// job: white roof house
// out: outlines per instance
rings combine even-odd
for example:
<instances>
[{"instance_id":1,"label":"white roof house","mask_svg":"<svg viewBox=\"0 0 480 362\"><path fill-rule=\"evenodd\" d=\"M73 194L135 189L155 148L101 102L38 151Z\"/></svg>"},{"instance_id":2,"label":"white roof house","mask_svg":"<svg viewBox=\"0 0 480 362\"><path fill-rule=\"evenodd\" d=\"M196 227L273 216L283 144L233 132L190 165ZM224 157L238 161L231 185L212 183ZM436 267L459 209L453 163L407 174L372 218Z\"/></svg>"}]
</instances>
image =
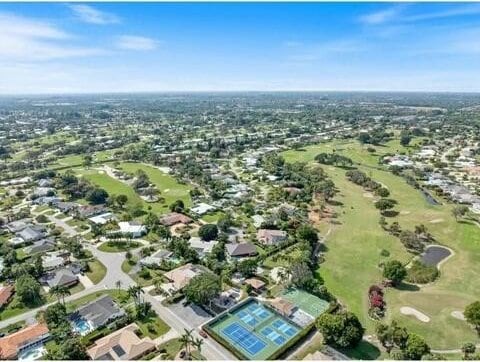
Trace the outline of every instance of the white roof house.
<instances>
[{"instance_id":1,"label":"white roof house","mask_svg":"<svg viewBox=\"0 0 480 362\"><path fill-rule=\"evenodd\" d=\"M89 218L88 220L95 224L105 225L108 221L113 220L116 218L114 214L109 212L108 212Z\"/></svg>"},{"instance_id":2,"label":"white roof house","mask_svg":"<svg viewBox=\"0 0 480 362\"><path fill-rule=\"evenodd\" d=\"M202 238L197 237L193 237L189 239L190 247L196 251L200 257L202 257L207 253L211 252L212 249L214 245L214 242L207 242L200 239Z\"/></svg>"},{"instance_id":3,"label":"white roof house","mask_svg":"<svg viewBox=\"0 0 480 362\"><path fill-rule=\"evenodd\" d=\"M203 215L211 211L215 210L215 207L211 205L205 203L201 203L196 206L191 208L191 211L196 214L199 215Z\"/></svg>"},{"instance_id":4,"label":"white roof house","mask_svg":"<svg viewBox=\"0 0 480 362\"><path fill-rule=\"evenodd\" d=\"M118 225L120 229L120 232L125 234L129 234L133 237L139 237L146 233L147 231L146 227L143 225L139 223L135 222L131 222L127 221L128 222L119 222Z\"/></svg>"}]
</instances>

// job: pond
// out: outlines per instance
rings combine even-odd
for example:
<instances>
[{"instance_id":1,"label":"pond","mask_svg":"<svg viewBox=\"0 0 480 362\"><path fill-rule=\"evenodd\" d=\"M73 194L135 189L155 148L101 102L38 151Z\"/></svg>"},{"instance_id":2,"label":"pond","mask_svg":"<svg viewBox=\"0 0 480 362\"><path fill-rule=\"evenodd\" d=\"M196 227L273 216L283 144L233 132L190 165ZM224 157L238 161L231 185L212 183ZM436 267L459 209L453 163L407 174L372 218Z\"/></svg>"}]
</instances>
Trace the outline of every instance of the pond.
<instances>
[{"instance_id":1,"label":"pond","mask_svg":"<svg viewBox=\"0 0 480 362\"><path fill-rule=\"evenodd\" d=\"M449 256L451 255L451 251L448 249L444 247L440 246L436 245L438 246L429 246L422 255L420 260L426 265L429 266L437 266L441 261L445 259Z\"/></svg>"},{"instance_id":2,"label":"pond","mask_svg":"<svg viewBox=\"0 0 480 362\"><path fill-rule=\"evenodd\" d=\"M423 189L420 189L421 192L427 202L431 205L440 205L440 204L430 193Z\"/></svg>"}]
</instances>

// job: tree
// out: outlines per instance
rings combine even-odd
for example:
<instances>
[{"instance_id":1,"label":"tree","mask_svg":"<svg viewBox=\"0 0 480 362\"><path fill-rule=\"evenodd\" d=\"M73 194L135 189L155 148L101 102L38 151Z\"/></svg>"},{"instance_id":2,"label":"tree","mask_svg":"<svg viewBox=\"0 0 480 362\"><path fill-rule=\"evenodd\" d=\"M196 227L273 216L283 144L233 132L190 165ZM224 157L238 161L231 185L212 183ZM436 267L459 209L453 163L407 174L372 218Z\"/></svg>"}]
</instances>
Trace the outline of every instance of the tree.
<instances>
[{"instance_id":1,"label":"tree","mask_svg":"<svg viewBox=\"0 0 480 362\"><path fill-rule=\"evenodd\" d=\"M230 228L232 225L232 220L230 215L229 214L225 214L221 216L217 222L217 225L218 229L224 232L228 232Z\"/></svg>"},{"instance_id":2,"label":"tree","mask_svg":"<svg viewBox=\"0 0 480 362\"><path fill-rule=\"evenodd\" d=\"M94 189L87 193L86 198L90 203L95 204L104 204L106 201L108 197L108 193L102 188L94 188Z\"/></svg>"},{"instance_id":3,"label":"tree","mask_svg":"<svg viewBox=\"0 0 480 362\"><path fill-rule=\"evenodd\" d=\"M401 283L403 281L407 274L407 270L406 269L400 261L394 260L390 260L385 263L383 270L383 277L391 281L393 285L397 285Z\"/></svg>"},{"instance_id":4,"label":"tree","mask_svg":"<svg viewBox=\"0 0 480 362\"><path fill-rule=\"evenodd\" d=\"M172 212L180 212L180 213L184 211L185 206L183 201L181 200L177 200L173 202L169 207Z\"/></svg>"},{"instance_id":5,"label":"tree","mask_svg":"<svg viewBox=\"0 0 480 362\"><path fill-rule=\"evenodd\" d=\"M303 224L297 228L296 235L296 236L298 240L307 242L313 247L318 241L319 240L317 232L314 228L309 225L305 224Z\"/></svg>"},{"instance_id":6,"label":"tree","mask_svg":"<svg viewBox=\"0 0 480 362\"><path fill-rule=\"evenodd\" d=\"M465 216L468 211L468 207L465 205L457 205L459 206L455 206L452 210L452 213L456 220L457 222L458 220L458 219Z\"/></svg>"},{"instance_id":7,"label":"tree","mask_svg":"<svg viewBox=\"0 0 480 362\"><path fill-rule=\"evenodd\" d=\"M198 234L202 239L206 241L210 241L216 239L218 235L218 229L216 225L214 224L203 224L199 229Z\"/></svg>"},{"instance_id":8,"label":"tree","mask_svg":"<svg viewBox=\"0 0 480 362\"><path fill-rule=\"evenodd\" d=\"M122 283L120 280L117 280L115 283L116 289L117 287L117 292L120 293L120 291Z\"/></svg>"},{"instance_id":9,"label":"tree","mask_svg":"<svg viewBox=\"0 0 480 362\"><path fill-rule=\"evenodd\" d=\"M375 207L383 212L394 207L396 203L394 200L390 199L383 198L375 202Z\"/></svg>"},{"instance_id":10,"label":"tree","mask_svg":"<svg viewBox=\"0 0 480 362\"><path fill-rule=\"evenodd\" d=\"M339 314L333 314L325 313L318 318L316 323L317 327L322 334L325 342L327 344L343 348L353 347L361 341L364 331L364 329L356 316L350 312L343 312Z\"/></svg>"},{"instance_id":11,"label":"tree","mask_svg":"<svg viewBox=\"0 0 480 362\"><path fill-rule=\"evenodd\" d=\"M400 144L405 147L408 146L411 140L411 136L408 134L404 133L403 135L402 133L400 140Z\"/></svg>"},{"instance_id":12,"label":"tree","mask_svg":"<svg viewBox=\"0 0 480 362\"><path fill-rule=\"evenodd\" d=\"M208 272L204 272L192 278L188 284L184 289L184 293L187 300L197 304L204 305L212 300L216 296L221 292L221 287L220 278L216 275L212 273Z\"/></svg>"},{"instance_id":13,"label":"tree","mask_svg":"<svg viewBox=\"0 0 480 362\"><path fill-rule=\"evenodd\" d=\"M466 360L470 359L470 355L474 354L476 350L476 346L474 343L468 342L466 343L464 343L461 348L464 355L463 359L464 358Z\"/></svg>"},{"instance_id":14,"label":"tree","mask_svg":"<svg viewBox=\"0 0 480 362\"><path fill-rule=\"evenodd\" d=\"M191 347L194 343L193 336L193 330L190 330L184 329L185 333L181 335L180 340L183 349L184 347L185 349L185 360L189 360L190 359Z\"/></svg>"},{"instance_id":15,"label":"tree","mask_svg":"<svg viewBox=\"0 0 480 362\"><path fill-rule=\"evenodd\" d=\"M399 326L395 320L389 325L381 324L377 325L376 330L377 337L380 342L384 347L388 353L395 347L400 349L404 349L408 338L408 332L406 328Z\"/></svg>"},{"instance_id":16,"label":"tree","mask_svg":"<svg viewBox=\"0 0 480 362\"><path fill-rule=\"evenodd\" d=\"M257 268L257 260L255 259L247 259L240 261L237 266L237 271L241 273L244 277L249 277L253 276L256 272Z\"/></svg>"},{"instance_id":17,"label":"tree","mask_svg":"<svg viewBox=\"0 0 480 362\"><path fill-rule=\"evenodd\" d=\"M46 310L44 316L45 321L50 329L54 329L63 323L67 319L68 315L65 305L64 305L60 303L56 303L54 304L49 306Z\"/></svg>"},{"instance_id":18,"label":"tree","mask_svg":"<svg viewBox=\"0 0 480 362\"><path fill-rule=\"evenodd\" d=\"M83 157L83 166L87 168L91 165L93 161L93 157L90 155L88 154Z\"/></svg>"},{"instance_id":19,"label":"tree","mask_svg":"<svg viewBox=\"0 0 480 362\"><path fill-rule=\"evenodd\" d=\"M58 351L57 355L58 355L56 359L61 360L86 360L91 359L87 352L84 344L79 337L70 337L62 342Z\"/></svg>"},{"instance_id":20,"label":"tree","mask_svg":"<svg viewBox=\"0 0 480 362\"><path fill-rule=\"evenodd\" d=\"M18 277L15 283L15 290L17 294L25 304L33 304L39 301L41 298L40 294L41 288L40 284L30 275L26 274L27 275L22 275Z\"/></svg>"},{"instance_id":21,"label":"tree","mask_svg":"<svg viewBox=\"0 0 480 362\"><path fill-rule=\"evenodd\" d=\"M58 285L53 287L52 287L49 292L52 295L57 297L58 302L60 302L60 300L62 300L62 304L65 305L65 296L70 295L71 293L68 288L68 287L62 285Z\"/></svg>"},{"instance_id":22,"label":"tree","mask_svg":"<svg viewBox=\"0 0 480 362\"><path fill-rule=\"evenodd\" d=\"M128 197L126 195L122 194L119 195L115 197L117 198L115 200L117 204L118 204L121 209L123 209L125 205L128 201Z\"/></svg>"},{"instance_id":23,"label":"tree","mask_svg":"<svg viewBox=\"0 0 480 362\"><path fill-rule=\"evenodd\" d=\"M465 308L464 315L467 321L468 322L474 326L476 330L480 333L480 301L477 301L470 304Z\"/></svg>"},{"instance_id":24,"label":"tree","mask_svg":"<svg viewBox=\"0 0 480 362\"><path fill-rule=\"evenodd\" d=\"M412 333L408 335L405 347L403 350L404 359L413 360L420 360L422 357L430 352L430 348L424 339L420 336Z\"/></svg>"}]
</instances>

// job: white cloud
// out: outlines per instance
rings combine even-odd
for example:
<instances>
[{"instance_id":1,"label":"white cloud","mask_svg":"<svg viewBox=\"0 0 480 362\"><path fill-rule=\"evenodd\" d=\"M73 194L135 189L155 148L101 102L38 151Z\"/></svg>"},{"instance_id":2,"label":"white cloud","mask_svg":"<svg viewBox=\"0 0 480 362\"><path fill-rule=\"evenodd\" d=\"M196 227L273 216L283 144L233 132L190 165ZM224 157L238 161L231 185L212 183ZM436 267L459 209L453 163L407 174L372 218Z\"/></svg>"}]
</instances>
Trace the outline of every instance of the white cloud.
<instances>
[{"instance_id":1,"label":"white cloud","mask_svg":"<svg viewBox=\"0 0 480 362\"><path fill-rule=\"evenodd\" d=\"M0 34L9 34L15 36L50 39L64 39L70 37L66 33L59 29L55 26L47 22L43 22L18 16L8 13L0 13Z\"/></svg>"},{"instance_id":2,"label":"white cloud","mask_svg":"<svg viewBox=\"0 0 480 362\"><path fill-rule=\"evenodd\" d=\"M382 24L388 21L392 20L396 18L400 15L404 8L405 7L401 5L397 5L389 8L361 16L360 21L364 23L369 25L373 25Z\"/></svg>"},{"instance_id":3,"label":"white cloud","mask_svg":"<svg viewBox=\"0 0 480 362\"><path fill-rule=\"evenodd\" d=\"M157 40L151 38L139 36L124 35L118 37L116 42L116 46L121 49L128 50L143 50L141 51L153 50L157 48L159 44Z\"/></svg>"},{"instance_id":4,"label":"white cloud","mask_svg":"<svg viewBox=\"0 0 480 362\"><path fill-rule=\"evenodd\" d=\"M472 4L461 6L453 6L450 4L441 4L440 6L447 7L447 10L433 11L416 14L405 14L404 10L409 5L403 4L401 5L397 5L375 12L363 15L359 18L360 22L370 25L378 25L390 22L401 22L405 23L446 18L460 16L476 15L480 13L480 4Z\"/></svg>"},{"instance_id":5,"label":"white cloud","mask_svg":"<svg viewBox=\"0 0 480 362\"><path fill-rule=\"evenodd\" d=\"M94 24L102 25L116 23L120 22L120 18L113 14L101 11L89 5L79 4L72 4L68 6L71 7L70 8L78 18L84 22Z\"/></svg>"},{"instance_id":6,"label":"white cloud","mask_svg":"<svg viewBox=\"0 0 480 362\"><path fill-rule=\"evenodd\" d=\"M18 16L6 13L0 13L0 60L19 61L44 61L53 59L88 56L105 53L104 51L94 48L71 45L70 43L73 37L56 26L46 22Z\"/></svg>"}]
</instances>

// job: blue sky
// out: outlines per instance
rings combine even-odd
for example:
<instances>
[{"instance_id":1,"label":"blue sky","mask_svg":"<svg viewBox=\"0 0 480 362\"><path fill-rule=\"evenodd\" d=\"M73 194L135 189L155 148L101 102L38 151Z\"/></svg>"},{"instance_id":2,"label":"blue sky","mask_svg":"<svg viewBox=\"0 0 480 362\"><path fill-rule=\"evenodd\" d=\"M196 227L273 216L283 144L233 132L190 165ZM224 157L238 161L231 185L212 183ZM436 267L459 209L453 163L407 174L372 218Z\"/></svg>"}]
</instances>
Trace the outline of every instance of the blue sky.
<instances>
[{"instance_id":1,"label":"blue sky","mask_svg":"<svg viewBox=\"0 0 480 362\"><path fill-rule=\"evenodd\" d=\"M480 3L165 3L90 3L0 3L0 93L124 92L147 91L258 90L339 90L480 91Z\"/></svg>"}]
</instances>

